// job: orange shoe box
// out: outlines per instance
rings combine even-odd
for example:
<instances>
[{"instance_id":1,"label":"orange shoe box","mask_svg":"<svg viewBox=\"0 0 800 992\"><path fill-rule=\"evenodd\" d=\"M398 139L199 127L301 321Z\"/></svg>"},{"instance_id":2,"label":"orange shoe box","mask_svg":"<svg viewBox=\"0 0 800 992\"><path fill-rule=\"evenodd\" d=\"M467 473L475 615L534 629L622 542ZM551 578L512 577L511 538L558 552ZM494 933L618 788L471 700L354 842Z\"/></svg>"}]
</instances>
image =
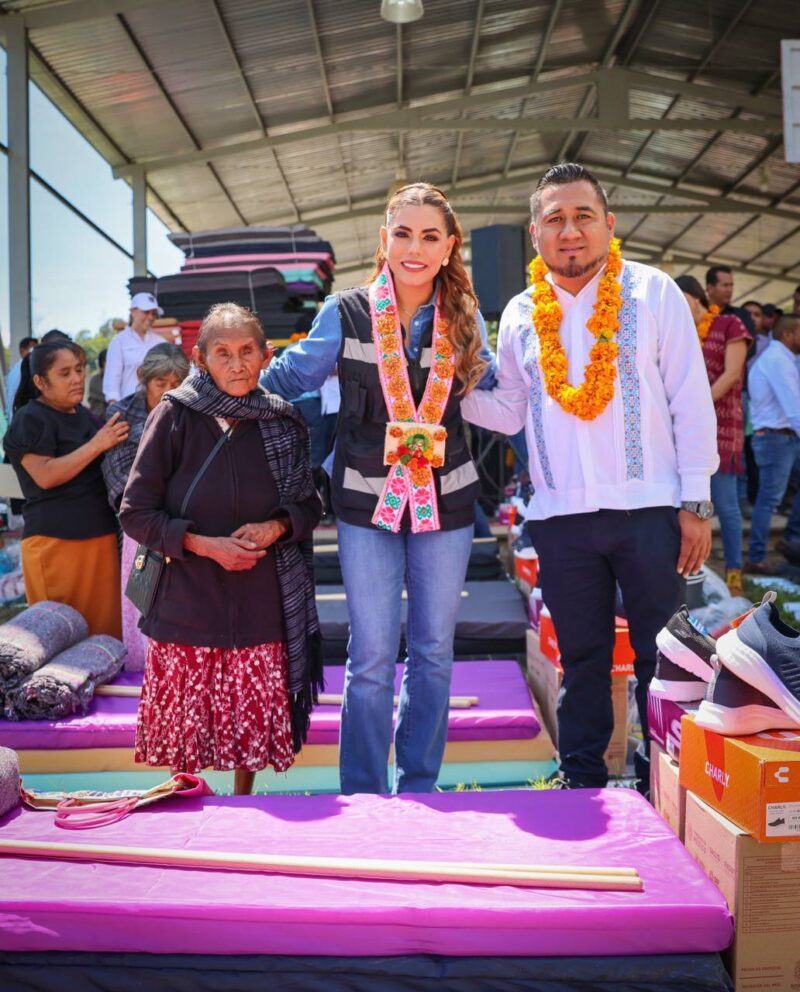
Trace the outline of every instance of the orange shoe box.
<instances>
[{"instance_id":1,"label":"orange shoe box","mask_svg":"<svg viewBox=\"0 0 800 992\"><path fill-rule=\"evenodd\" d=\"M697 726L691 714L682 718L680 762L680 784L759 841L769 843L800 841L800 734L792 731L773 731L742 738L726 737Z\"/></svg>"},{"instance_id":2,"label":"orange shoe box","mask_svg":"<svg viewBox=\"0 0 800 992\"><path fill-rule=\"evenodd\" d=\"M635 655L630 642L628 626L622 618L617 617L615 626L616 636L612 665L612 676L633 676ZM547 657L561 670L560 655L554 624L551 616L545 605L541 611L539 632L540 650Z\"/></svg>"},{"instance_id":3,"label":"orange shoe box","mask_svg":"<svg viewBox=\"0 0 800 992\"><path fill-rule=\"evenodd\" d=\"M518 581L527 585L532 590L536 585L538 577L538 557L527 557L514 552L514 566L515 576Z\"/></svg>"},{"instance_id":4,"label":"orange shoe box","mask_svg":"<svg viewBox=\"0 0 800 992\"><path fill-rule=\"evenodd\" d=\"M538 634L529 629L526 634L527 642L527 680L537 702L546 728L557 748L558 745L557 704L563 674L562 669L540 650ZM612 684L612 701L614 716L614 730L605 755L605 761L610 775L617 777L624 775L627 767L628 737L628 679L613 679Z\"/></svg>"},{"instance_id":5,"label":"orange shoe box","mask_svg":"<svg viewBox=\"0 0 800 992\"><path fill-rule=\"evenodd\" d=\"M800 987L800 846L791 842L766 845L760 843L694 795L686 794L685 841L687 850L723 895L735 920L734 940L731 948L723 953L723 960L739 992L796 992Z\"/></svg>"}]
</instances>

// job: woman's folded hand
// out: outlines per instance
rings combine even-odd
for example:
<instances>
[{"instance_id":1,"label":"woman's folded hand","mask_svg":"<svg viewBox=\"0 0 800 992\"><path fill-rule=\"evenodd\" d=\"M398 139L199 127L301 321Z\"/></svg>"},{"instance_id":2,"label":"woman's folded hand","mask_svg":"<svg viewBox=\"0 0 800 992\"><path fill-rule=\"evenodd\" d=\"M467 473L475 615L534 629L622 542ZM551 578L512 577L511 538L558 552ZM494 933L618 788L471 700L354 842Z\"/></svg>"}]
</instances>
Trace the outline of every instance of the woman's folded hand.
<instances>
[{"instance_id":1,"label":"woman's folded hand","mask_svg":"<svg viewBox=\"0 0 800 992\"><path fill-rule=\"evenodd\" d=\"M262 549L268 548L283 536L289 530L288 518L280 518L258 523L252 523L244 524L232 533L232 538L250 542L256 547Z\"/></svg>"},{"instance_id":2,"label":"woman's folded hand","mask_svg":"<svg viewBox=\"0 0 800 992\"><path fill-rule=\"evenodd\" d=\"M188 549L199 555L212 559L224 569L228 571L247 570L252 569L265 554L264 550L259 549L254 542L236 536L226 537L210 537L193 534L191 544L186 543Z\"/></svg>"}]
</instances>

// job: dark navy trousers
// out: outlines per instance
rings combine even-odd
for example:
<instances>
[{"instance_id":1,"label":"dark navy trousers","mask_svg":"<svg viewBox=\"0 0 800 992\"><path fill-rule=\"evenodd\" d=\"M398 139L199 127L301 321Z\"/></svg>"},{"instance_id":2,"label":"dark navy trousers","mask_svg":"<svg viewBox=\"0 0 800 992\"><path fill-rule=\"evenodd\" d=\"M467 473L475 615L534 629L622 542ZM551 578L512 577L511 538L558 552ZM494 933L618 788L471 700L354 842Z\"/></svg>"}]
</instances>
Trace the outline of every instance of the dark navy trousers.
<instances>
[{"instance_id":1,"label":"dark navy trousers","mask_svg":"<svg viewBox=\"0 0 800 992\"><path fill-rule=\"evenodd\" d=\"M613 731L611 673L615 636L615 583L620 585L635 655L636 699L644 735L647 742L646 692L655 670L656 634L678 608L685 584L676 569L680 546L680 534L677 511L670 506L623 511L613 510L558 516L526 524L539 557L541 594L553 618L564 674L557 711L561 772L573 786L604 787L609 779L603 758Z\"/></svg>"}]
</instances>

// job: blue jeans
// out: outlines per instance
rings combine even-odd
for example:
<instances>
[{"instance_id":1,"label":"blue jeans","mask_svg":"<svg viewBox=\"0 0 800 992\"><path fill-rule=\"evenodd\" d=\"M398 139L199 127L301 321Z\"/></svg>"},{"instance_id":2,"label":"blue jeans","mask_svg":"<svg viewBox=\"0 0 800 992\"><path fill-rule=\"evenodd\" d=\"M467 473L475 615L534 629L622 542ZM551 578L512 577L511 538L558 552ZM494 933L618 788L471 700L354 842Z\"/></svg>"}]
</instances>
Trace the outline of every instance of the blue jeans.
<instances>
[{"instance_id":1,"label":"blue jeans","mask_svg":"<svg viewBox=\"0 0 800 992\"><path fill-rule=\"evenodd\" d=\"M800 439L795 435L772 432L755 432L752 437L752 447L759 473L758 492L752 516L748 559L753 562L762 562L766 555L771 519L783 499L792 470L800 460ZM800 492L797 493L785 531L786 540L800 541Z\"/></svg>"},{"instance_id":2,"label":"blue jeans","mask_svg":"<svg viewBox=\"0 0 800 992\"><path fill-rule=\"evenodd\" d=\"M743 527L738 488L739 476L733 473L726 473L719 470L711 477L711 496L720 525L726 569L742 569L742 547Z\"/></svg>"},{"instance_id":3,"label":"blue jeans","mask_svg":"<svg viewBox=\"0 0 800 992\"><path fill-rule=\"evenodd\" d=\"M395 753L394 792L424 792L433 790L441 765L447 735L454 634L473 537L473 527L415 535L407 531L395 534L376 528L355 526L338 521L339 552L350 619L350 632L340 735L340 765L342 793L389 793L388 763L392 732L394 682L401 635L402 591L405 583L408 593L406 632L407 652L394 737Z\"/></svg>"}]
</instances>

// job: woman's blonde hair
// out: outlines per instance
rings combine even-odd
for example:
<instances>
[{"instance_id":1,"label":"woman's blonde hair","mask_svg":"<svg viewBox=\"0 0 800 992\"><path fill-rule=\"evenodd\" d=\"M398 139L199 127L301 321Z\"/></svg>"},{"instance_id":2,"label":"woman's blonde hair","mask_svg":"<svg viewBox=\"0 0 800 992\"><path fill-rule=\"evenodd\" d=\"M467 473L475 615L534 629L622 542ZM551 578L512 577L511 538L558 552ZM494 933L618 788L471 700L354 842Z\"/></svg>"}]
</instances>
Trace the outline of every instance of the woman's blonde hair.
<instances>
[{"instance_id":1,"label":"woman's blonde hair","mask_svg":"<svg viewBox=\"0 0 800 992\"><path fill-rule=\"evenodd\" d=\"M463 231L444 192L429 183L419 182L402 187L390 196L386 208L386 223L387 227L400 208L407 205L419 206L429 205L438 209L444 218L447 235L455 238L448 265L441 267L438 274L440 311L449 326L448 337L455 349L455 372L463 386L463 395L467 394L478 385L487 367L487 363L480 355L482 341L476 317L478 302L462 259ZM379 244L375 257L375 268L369 278L370 284L379 275L386 262L383 246Z\"/></svg>"}]
</instances>

